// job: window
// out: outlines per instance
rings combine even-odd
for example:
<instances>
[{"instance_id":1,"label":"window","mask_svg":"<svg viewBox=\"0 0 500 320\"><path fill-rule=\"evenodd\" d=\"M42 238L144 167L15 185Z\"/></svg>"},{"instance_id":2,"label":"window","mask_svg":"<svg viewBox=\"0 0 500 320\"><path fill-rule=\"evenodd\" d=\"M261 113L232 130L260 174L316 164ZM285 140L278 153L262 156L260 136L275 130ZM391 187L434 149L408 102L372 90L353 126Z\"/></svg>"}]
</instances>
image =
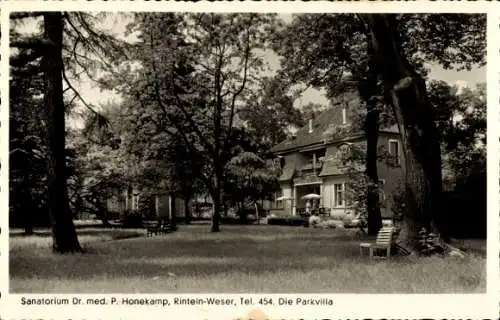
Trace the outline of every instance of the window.
<instances>
[{"instance_id":1,"label":"window","mask_svg":"<svg viewBox=\"0 0 500 320\"><path fill-rule=\"evenodd\" d=\"M275 207L278 209L283 209L284 207L284 199L282 191L279 191L275 193Z\"/></svg>"},{"instance_id":2,"label":"window","mask_svg":"<svg viewBox=\"0 0 500 320\"><path fill-rule=\"evenodd\" d=\"M380 179L378 184L379 192L379 200L382 205L384 205L384 204L387 199L384 189L385 181L386 180Z\"/></svg>"},{"instance_id":3,"label":"window","mask_svg":"<svg viewBox=\"0 0 500 320\"><path fill-rule=\"evenodd\" d=\"M337 207L343 207L345 204L345 198L344 200L345 194L345 184L343 183L337 183L335 184L334 185L334 206Z\"/></svg>"},{"instance_id":4,"label":"window","mask_svg":"<svg viewBox=\"0 0 500 320\"><path fill-rule=\"evenodd\" d=\"M139 196L140 195L137 194L133 195L132 200L132 209L135 210L139 210Z\"/></svg>"},{"instance_id":5,"label":"window","mask_svg":"<svg viewBox=\"0 0 500 320\"><path fill-rule=\"evenodd\" d=\"M399 141L397 140L389 140L389 153L394 161L395 164L400 164L400 150Z\"/></svg>"},{"instance_id":6,"label":"window","mask_svg":"<svg viewBox=\"0 0 500 320\"><path fill-rule=\"evenodd\" d=\"M344 144L340 145L338 149L341 156L345 156L349 155L349 154L351 150L351 144L349 143L342 143Z\"/></svg>"},{"instance_id":7,"label":"window","mask_svg":"<svg viewBox=\"0 0 500 320\"><path fill-rule=\"evenodd\" d=\"M346 109L344 106L342 109L342 124L346 124L347 122Z\"/></svg>"},{"instance_id":8,"label":"window","mask_svg":"<svg viewBox=\"0 0 500 320\"><path fill-rule=\"evenodd\" d=\"M284 158L282 157L276 157L278 158L274 158L272 162L273 168L275 168L282 169L283 167L284 162Z\"/></svg>"}]
</instances>

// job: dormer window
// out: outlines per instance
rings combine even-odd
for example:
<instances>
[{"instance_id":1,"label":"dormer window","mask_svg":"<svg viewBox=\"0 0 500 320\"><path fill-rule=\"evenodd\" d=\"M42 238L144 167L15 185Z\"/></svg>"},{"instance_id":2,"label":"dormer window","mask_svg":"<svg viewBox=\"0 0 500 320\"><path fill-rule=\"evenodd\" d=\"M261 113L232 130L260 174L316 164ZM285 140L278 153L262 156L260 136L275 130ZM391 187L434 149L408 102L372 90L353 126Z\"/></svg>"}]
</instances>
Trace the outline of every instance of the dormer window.
<instances>
[{"instance_id":1,"label":"dormer window","mask_svg":"<svg viewBox=\"0 0 500 320\"><path fill-rule=\"evenodd\" d=\"M346 109L344 106L342 109L342 123L343 125L347 124L347 120Z\"/></svg>"},{"instance_id":2,"label":"dormer window","mask_svg":"<svg viewBox=\"0 0 500 320\"><path fill-rule=\"evenodd\" d=\"M310 118L308 124L309 128L308 132L311 133L313 132L313 120L311 119Z\"/></svg>"},{"instance_id":3,"label":"dormer window","mask_svg":"<svg viewBox=\"0 0 500 320\"><path fill-rule=\"evenodd\" d=\"M389 153L392 158L392 159L394 162L394 164L399 165L400 163L400 155L401 157L400 146L399 141L394 139L389 139Z\"/></svg>"}]
</instances>

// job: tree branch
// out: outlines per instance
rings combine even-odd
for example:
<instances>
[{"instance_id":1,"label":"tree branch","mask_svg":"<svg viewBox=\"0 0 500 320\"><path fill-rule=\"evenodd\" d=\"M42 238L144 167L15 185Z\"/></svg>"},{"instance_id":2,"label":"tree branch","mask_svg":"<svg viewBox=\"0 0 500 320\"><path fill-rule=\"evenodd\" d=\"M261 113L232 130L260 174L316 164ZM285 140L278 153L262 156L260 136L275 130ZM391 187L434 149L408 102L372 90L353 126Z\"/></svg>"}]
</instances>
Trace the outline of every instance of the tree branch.
<instances>
[{"instance_id":1,"label":"tree branch","mask_svg":"<svg viewBox=\"0 0 500 320\"><path fill-rule=\"evenodd\" d=\"M85 105L85 107L95 114L102 117L102 115L100 114L89 105L83 98L79 93L72 85L68 79L65 72L64 67L62 71L63 78L67 86L74 92L76 97L78 97L81 102Z\"/></svg>"},{"instance_id":2,"label":"tree branch","mask_svg":"<svg viewBox=\"0 0 500 320\"><path fill-rule=\"evenodd\" d=\"M41 50L45 51L46 49L50 47L54 47L56 45L51 41L46 39L42 39L37 37L28 37L28 38L17 40L10 41L9 45L16 48L23 49Z\"/></svg>"},{"instance_id":3,"label":"tree branch","mask_svg":"<svg viewBox=\"0 0 500 320\"><path fill-rule=\"evenodd\" d=\"M73 101L79 96L75 94L68 104L65 105L65 108L70 106L73 102Z\"/></svg>"},{"instance_id":4,"label":"tree branch","mask_svg":"<svg viewBox=\"0 0 500 320\"><path fill-rule=\"evenodd\" d=\"M43 56L43 52L39 50L34 50L28 53L24 52L23 52L17 55L10 57L10 65L16 67L24 66L25 65Z\"/></svg>"},{"instance_id":5,"label":"tree branch","mask_svg":"<svg viewBox=\"0 0 500 320\"><path fill-rule=\"evenodd\" d=\"M224 143L224 149L226 148L229 140L230 134L233 124L234 117L235 111L235 105L237 97L242 93L246 85L247 80L248 68L248 64L250 57L250 36L249 31L247 28L246 46L245 50L245 54L244 71L243 69L244 74L242 83L240 87L233 95L230 107L230 114L228 126L226 131L226 135Z\"/></svg>"},{"instance_id":6,"label":"tree branch","mask_svg":"<svg viewBox=\"0 0 500 320\"><path fill-rule=\"evenodd\" d=\"M191 128L195 133L209 153L213 153L213 150L210 144L206 139L199 129L197 124L193 121L193 115L189 114L183 105L182 101L179 96L175 89L175 83L174 78L173 71L172 69L170 80L172 87L172 91L175 98L177 108L183 113ZM157 74L156 69L153 61L153 72L155 75L155 86L158 86L157 79ZM155 89L159 92L158 88Z\"/></svg>"},{"instance_id":7,"label":"tree branch","mask_svg":"<svg viewBox=\"0 0 500 320\"><path fill-rule=\"evenodd\" d=\"M15 12L11 13L9 18L15 20L29 18L34 18L38 17L43 16L44 13L42 12Z\"/></svg>"}]
</instances>

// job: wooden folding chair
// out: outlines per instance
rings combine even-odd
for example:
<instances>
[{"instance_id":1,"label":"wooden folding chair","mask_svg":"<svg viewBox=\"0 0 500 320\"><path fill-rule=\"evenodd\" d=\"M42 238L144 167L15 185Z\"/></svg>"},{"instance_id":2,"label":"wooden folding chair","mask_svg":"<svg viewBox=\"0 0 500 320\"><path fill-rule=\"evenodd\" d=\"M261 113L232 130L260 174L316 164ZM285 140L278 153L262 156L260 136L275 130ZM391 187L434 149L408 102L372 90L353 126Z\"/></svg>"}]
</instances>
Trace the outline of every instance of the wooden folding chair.
<instances>
[{"instance_id":1,"label":"wooden folding chair","mask_svg":"<svg viewBox=\"0 0 500 320\"><path fill-rule=\"evenodd\" d=\"M360 252L362 256L364 249L368 248L369 252L370 260L374 257L375 252L378 250L385 250L386 252L385 257L390 258L391 249L393 241L394 229L393 227L384 227L379 230L375 243L360 243Z\"/></svg>"}]
</instances>

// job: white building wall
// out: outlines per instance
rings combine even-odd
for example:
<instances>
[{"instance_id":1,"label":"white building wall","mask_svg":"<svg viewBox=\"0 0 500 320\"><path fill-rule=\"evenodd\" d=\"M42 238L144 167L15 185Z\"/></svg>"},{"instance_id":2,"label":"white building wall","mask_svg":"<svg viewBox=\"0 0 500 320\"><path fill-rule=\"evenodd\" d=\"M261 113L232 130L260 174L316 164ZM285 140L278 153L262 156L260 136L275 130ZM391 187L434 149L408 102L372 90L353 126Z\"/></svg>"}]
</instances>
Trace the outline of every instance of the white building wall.
<instances>
[{"instance_id":1,"label":"white building wall","mask_svg":"<svg viewBox=\"0 0 500 320\"><path fill-rule=\"evenodd\" d=\"M286 199L290 199L290 200L283 200L283 206L285 215L286 214L293 214L293 206L294 200L292 200L294 196L292 190L293 192L291 185L287 184L281 184L282 194L282 196Z\"/></svg>"},{"instance_id":2,"label":"white building wall","mask_svg":"<svg viewBox=\"0 0 500 320\"><path fill-rule=\"evenodd\" d=\"M330 214L333 216L340 216L344 215L350 211L346 208L345 203L345 189L344 192L344 206L340 207L335 207L335 196L334 191L335 193L334 185L338 183L344 183L345 185L346 179L344 176L337 176L333 177L324 177L323 190L324 191L322 195L323 199L323 204L325 208L330 208Z\"/></svg>"}]
</instances>

